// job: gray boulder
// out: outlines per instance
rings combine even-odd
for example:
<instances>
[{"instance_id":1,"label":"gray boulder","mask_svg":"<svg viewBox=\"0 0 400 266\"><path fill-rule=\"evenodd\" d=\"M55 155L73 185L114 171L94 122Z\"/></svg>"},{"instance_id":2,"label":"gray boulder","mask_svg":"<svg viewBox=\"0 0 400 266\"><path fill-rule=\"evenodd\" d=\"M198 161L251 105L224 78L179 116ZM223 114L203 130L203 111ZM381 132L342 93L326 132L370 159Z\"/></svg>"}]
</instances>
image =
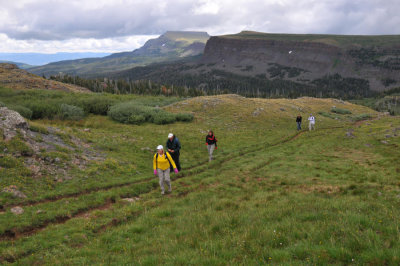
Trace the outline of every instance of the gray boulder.
<instances>
[{"instance_id":1,"label":"gray boulder","mask_svg":"<svg viewBox=\"0 0 400 266\"><path fill-rule=\"evenodd\" d=\"M9 140L16 136L19 129L24 135L25 134L29 127L29 126L27 122L18 112L11 110L5 107L0 107L0 127L3 131L3 137L5 140Z\"/></svg>"}]
</instances>

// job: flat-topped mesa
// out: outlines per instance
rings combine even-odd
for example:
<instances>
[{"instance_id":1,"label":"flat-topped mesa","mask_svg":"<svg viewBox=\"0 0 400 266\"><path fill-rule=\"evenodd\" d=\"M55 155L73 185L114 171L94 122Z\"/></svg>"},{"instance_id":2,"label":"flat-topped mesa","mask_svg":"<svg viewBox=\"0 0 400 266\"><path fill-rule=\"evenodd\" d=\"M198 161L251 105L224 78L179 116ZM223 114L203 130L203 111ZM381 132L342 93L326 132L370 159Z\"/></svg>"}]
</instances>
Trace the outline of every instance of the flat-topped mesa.
<instances>
[{"instance_id":1,"label":"flat-topped mesa","mask_svg":"<svg viewBox=\"0 0 400 266\"><path fill-rule=\"evenodd\" d=\"M310 81L322 78L327 75L338 74L345 78L354 78L368 81L371 90L381 91L400 86L400 36L355 36L333 35L307 35L285 34L268 34L253 32L243 32L235 35L213 36L207 41L201 61L206 65L215 69L247 76L265 75L269 78L275 78L269 74L272 68L285 68L291 70L298 70L300 74L282 77L297 82ZM390 85L384 82L389 79Z\"/></svg>"},{"instance_id":2,"label":"flat-topped mesa","mask_svg":"<svg viewBox=\"0 0 400 266\"><path fill-rule=\"evenodd\" d=\"M296 67L303 66L307 61L323 63L329 61L326 63L331 63L331 56L339 55L342 52L340 48L322 43L314 42L286 41L259 39L240 39L226 38L222 37L211 37L207 43L204 51L203 60L207 62L211 62L216 60L223 60L227 62L239 63L244 60L250 59L261 62L270 63L297 63Z\"/></svg>"},{"instance_id":3,"label":"flat-topped mesa","mask_svg":"<svg viewBox=\"0 0 400 266\"><path fill-rule=\"evenodd\" d=\"M198 41L204 42L209 39L210 36L209 36L207 32L195 31L168 31L161 35L162 36L172 39L188 38L193 39L198 39Z\"/></svg>"}]
</instances>

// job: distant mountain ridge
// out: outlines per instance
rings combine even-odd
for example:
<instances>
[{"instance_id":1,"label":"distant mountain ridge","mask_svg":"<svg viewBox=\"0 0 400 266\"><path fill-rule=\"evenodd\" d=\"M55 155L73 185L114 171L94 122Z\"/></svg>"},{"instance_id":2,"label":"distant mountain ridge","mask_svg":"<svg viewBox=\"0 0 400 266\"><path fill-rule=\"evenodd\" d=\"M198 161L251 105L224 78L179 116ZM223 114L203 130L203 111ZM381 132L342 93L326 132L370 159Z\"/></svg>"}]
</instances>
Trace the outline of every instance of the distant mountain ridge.
<instances>
[{"instance_id":1,"label":"distant mountain ridge","mask_svg":"<svg viewBox=\"0 0 400 266\"><path fill-rule=\"evenodd\" d=\"M322 97L368 97L378 92L389 90L400 87L400 35L367 36L300 34L272 34L247 31L236 34L210 37L207 43L201 58L197 60L158 64L141 67L110 74L110 78L128 78L132 80L148 79L163 84L194 87L203 89L210 92L214 91L236 93L248 96L277 97L315 96Z\"/></svg>"},{"instance_id":2,"label":"distant mountain ridge","mask_svg":"<svg viewBox=\"0 0 400 266\"><path fill-rule=\"evenodd\" d=\"M99 58L87 58L75 60L71 60L56 62L38 67L31 68L30 70L33 74L50 76L61 73L72 75L77 75L85 77L91 77L105 75L111 72L119 71L131 68L137 66L143 66L153 63L177 60L186 57L202 54L206 43L210 36L205 32L181 31L168 31L157 38L149 40L140 48L130 52L115 53L105 57Z\"/></svg>"},{"instance_id":3,"label":"distant mountain ridge","mask_svg":"<svg viewBox=\"0 0 400 266\"><path fill-rule=\"evenodd\" d=\"M91 57L92 58L103 57L109 55L110 53L83 52L82 52L60 52L56 53L0 53L0 60L12 62L18 62L29 65L34 66L39 66L54 62L57 62L63 60L72 60Z\"/></svg>"}]
</instances>

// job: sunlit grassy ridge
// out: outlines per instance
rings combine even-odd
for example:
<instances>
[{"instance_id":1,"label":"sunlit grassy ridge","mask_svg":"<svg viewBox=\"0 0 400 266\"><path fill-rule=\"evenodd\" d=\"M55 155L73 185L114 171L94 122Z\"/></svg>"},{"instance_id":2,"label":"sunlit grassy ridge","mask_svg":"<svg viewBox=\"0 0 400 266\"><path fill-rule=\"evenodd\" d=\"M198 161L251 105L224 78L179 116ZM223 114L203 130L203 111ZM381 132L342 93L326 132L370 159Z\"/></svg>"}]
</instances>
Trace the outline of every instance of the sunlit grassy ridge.
<instances>
[{"instance_id":1,"label":"sunlit grassy ridge","mask_svg":"<svg viewBox=\"0 0 400 266\"><path fill-rule=\"evenodd\" d=\"M384 47L398 44L400 40L400 35L339 35L317 34L292 34L266 33L250 31L243 31L237 34L225 35L221 37L227 38L246 39L261 39L283 41L290 41L311 42L322 43L335 46L341 47L345 47L358 46L365 47L382 46Z\"/></svg>"},{"instance_id":2,"label":"sunlit grassy ridge","mask_svg":"<svg viewBox=\"0 0 400 266\"><path fill-rule=\"evenodd\" d=\"M30 192L31 184L21 183L20 188L32 200L45 198L50 195L60 195L57 199L25 206L23 199L18 203L24 207L25 213L19 216L12 215L7 206L5 213L0 214L2 230L22 232L20 237L0 241L0 257L3 262L53 264L185 264L208 265L241 264L351 264L398 264L400 255L398 221L400 217L399 205L399 148L400 121L398 117L384 117L377 119L379 114L367 108L331 99L302 98L295 100L278 99L274 100L249 99L233 95L201 97L178 102L164 108L171 112L192 112L196 118L191 124L179 123L158 126L153 124L134 126L116 123L103 116L90 116L80 122L43 120L33 122L37 126L56 126L68 135L78 136L105 156L106 160L91 163L86 170L76 171L75 178L53 187L39 194ZM161 198L156 178L151 175L151 160L156 145L164 143L169 132L174 132L182 143L182 172L173 179L173 194ZM208 165L203 135L212 128L219 140L216 160ZM316 132L296 132L295 117L300 113L305 121L310 112L317 117ZM317 112L330 112L333 106L351 111L349 115L335 114L338 119L321 116ZM353 117L368 113L375 120L353 123ZM24 228L41 227L40 231L24 234ZM126 197L141 198L132 203L124 201Z\"/></svg>"}]
</instances>

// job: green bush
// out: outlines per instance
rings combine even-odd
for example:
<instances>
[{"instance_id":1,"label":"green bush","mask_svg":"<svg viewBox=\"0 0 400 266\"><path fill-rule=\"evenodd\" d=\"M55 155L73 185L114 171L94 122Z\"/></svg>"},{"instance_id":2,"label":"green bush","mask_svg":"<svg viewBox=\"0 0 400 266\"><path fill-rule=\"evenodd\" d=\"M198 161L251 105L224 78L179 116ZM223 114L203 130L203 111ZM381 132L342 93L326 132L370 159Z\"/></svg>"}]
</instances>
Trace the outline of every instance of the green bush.
<instances>
[{"instance_id":1,"label":"green bush","mask_svg":"<svg viewBox=\"0 0 400 266\"><path fill-rule=\"evenodd\" d=\"M83 109L86 113L90 113L98 115L107 115L107 113L112 105L116 103L116 100L109 98L96 96L94 97L87 98L80 100L79 104Z\"/></svg>"},{"instance_id":2,"label":"green bush","mask_svg":"<svg viewBox=\"0 0 400 266\"><path fill-rule=\"evenodd\" d=\"M66 104L62 104L60 108L59 117L64 120L79 120L83 118L85 114L83 109L79 107L71 105Z\"/></svg>"},{"instance_id":3,"label":"green bush","mask_svg":"<svg viewBox=\"0 0 400 266\"><path fill-rule=\"evenodd\" d=\"M141 114L137 115L133 114L134 115L131 115L128 119L127 123L132 124L136 124L138 125L143 123L147 120L146 119L144 115L139 115Z\"/></svg>"},{"instance_id":4,"label":"green bush","mask_svg":"<svg viewBox=\"0 0 400 266\"><path fill-rule=\"evenodd\" d=\"M331 109L331 112L339 114L352 114L352 113L351 111L346 109L336 108L335 107Z\"/></svg>"},{"instance_id":5,"label":"green bush","mask_svg":"<svg viewBox=\"0 0 400 266\"><path fill-rule=\"evenodd\" d=\"M108 113L108 116L112 118L114 120L119 122L129 124L131 119L131 121L135 121L135 125L137 123L136 119L133 117L139 115L143 117L145 121L150 121L148 120L152 117L151 116L150 112L152 108L141 106L133 102L125 102L123 103L117 104L111 107Z\"/></svg>"},{"instance_id":6,"label":"green bush","mask_svg":"<svg viewBox=\"0 0 400 266\"><path fill-rule=\"evenodd\" d=\"M36 101L32 101L32 102L26 104L25 107L29 108L32 112L32 119L44 119L42 118L52 119L56 116L59 111L59 104L55 102Z\"/></svg>"},{"instance_id":7,"label":"green bush","mask_svg":"<svg viewBox=\"0 0 400 266\"><path fill-rule=\"evenodd\" d=\"M0 102L0 107L6 107L6 105L2 102Z\"/></svg>"},{"instance_id":8,"label":"green bush","mask_svg":"<svg viewBox=\"0 0 400 266\"><path fill-rule=\"evenodd\" d=\"M9 106L9 110L10 109L17 112L22 116L27 119L31 119L32 117L32 113L34 112L28 108L23 106L17 105L13 105L15 106Z\"/></svg>"},{"instance_id":9,"label":"green bush","mask_svg":"<svg viewBox=\"0 0 400 266\"><path fill-rule=\"evenodd\" d=\"M173 123L176 121L176 117L174 114L163 111L159 112L153 112L152 118L152 122L155 124L161 125L162 124L168 124Z\"/></svg>"},{"instance_id":10,"label":"green bush","mask_svg":"<svg viewBox=\"0 0 400 266\"><path fill-rule=\"evenodd\" d=\"M330 113L322 111L321 111L317 113L320 115L328 118L334 119L338 118Z\"/></svg>"},{"instance_id":11,"label":"green bush","mask_svg":"<svg viewBox=\"0 0 400 266\"><path fill-rule=\"evenodd\" d=\"M176 114L176 120L179 121L185 122L189 122L193 121L194 117L193 114L187 113L178 113L180 114Z\"/></svg>"},{"instance_id":12,"label":"green bush","mask_svg":"<svg viewBox=\"0 0 400 266\"><path fill-rule=\"evenodd\" d=\"M172 123L176 121L176 115L165 111L159 108L152 107L139 105L135 101L126 102L117 104L111 107L108 113L109 117L114 120L122 123L131 124L140 124L145 122L149 122L157 124L167 124Z\"/></svg>"},{"instance_id":13,"label":"green bush","mask_svg":"<svg viewBox=\"0 0 400 266\"><path fill-rule=\"evenodd\" d=\"M354 121L358 121L367 120L372 118L371 115L367 114L359 114L361 115L353 116L352 119Z\"/></svg>"}]
</instances>

